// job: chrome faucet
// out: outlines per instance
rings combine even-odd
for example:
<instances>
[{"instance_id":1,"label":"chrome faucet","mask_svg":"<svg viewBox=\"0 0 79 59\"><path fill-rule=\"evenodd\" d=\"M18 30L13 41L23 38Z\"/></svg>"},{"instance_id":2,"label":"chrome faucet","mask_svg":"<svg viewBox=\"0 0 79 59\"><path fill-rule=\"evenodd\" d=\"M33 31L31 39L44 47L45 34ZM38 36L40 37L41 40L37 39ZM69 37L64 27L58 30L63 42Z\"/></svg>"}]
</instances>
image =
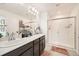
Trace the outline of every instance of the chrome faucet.
<instances>
[{"instance_id":1,"label":"chrome faucet","mask_svg":"<svg viewBox=\"0 0 79 59\"><path fill-rule=\"evenodd\" d=\"M9 36L8 41L15 40L15 36L13 35L16 35L12 32Z\"/></svg>"}]
</instances>

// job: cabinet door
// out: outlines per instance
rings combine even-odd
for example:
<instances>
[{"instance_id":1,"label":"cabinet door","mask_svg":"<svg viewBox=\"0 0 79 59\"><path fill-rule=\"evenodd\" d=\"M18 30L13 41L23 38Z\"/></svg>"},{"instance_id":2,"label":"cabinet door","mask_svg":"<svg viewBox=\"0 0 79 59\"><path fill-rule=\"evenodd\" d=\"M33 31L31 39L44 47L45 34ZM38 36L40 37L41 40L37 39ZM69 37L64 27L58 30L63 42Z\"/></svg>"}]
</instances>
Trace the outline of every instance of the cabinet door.
<instances>
[{"instance_id":1,"label":"cabinet door","mask_svg":"<svg viewBox=\"0 0 79 59\"><path fill-rule=\"evenodd\" d=\"M44 36L40 38L40 56L42 54L45 48L45 36Z\"/></svg>"},{"instance_id":2,"label":"cabinet door","mask_svg":"<svg viewBox=\"0 0 79 59\"><path fill-rule=\"evenodd\" d=\"M42 43L43 45L43 49L42 50L46 49L45 48L45 40L44 38L42 42L44 43Z\"/></svg>"},{"instance_id":3,"label":"cabinet door","mask_svg":"<svg viewBox=\"0 0 79 59\"><path fill-rule=\"evenodd\" d=\"M33 47L24 52L21 56L33 56Z\"/></svg>"},{"instance_id":4,"label":"cabinet door","mask_svg":"<svg viewBox=\"0 0 79 59\"><path fill-rule=\"evenodd\" d=\"M40 56L43 52L43 41L40 41Z\"/></svg>"},{"instance_id":5,"label":"cabinet door","mask_svg":"<svg viewBox=\"0 0 79 59\"><path fill-rule=\"evenodd\" d=\"M39 43L38 43L34 45L34 56L39 56Z\"/></svg>"},{"instance_id":6,"label":"cabinet door","mask_svg":"<svg viewBox=\"0 0 79 59\"><path fill-rule=\"evenodd\" d=\"M39 56L39 38L35 40L34 43L34 56Z\"/></svg>"}]
</instances>

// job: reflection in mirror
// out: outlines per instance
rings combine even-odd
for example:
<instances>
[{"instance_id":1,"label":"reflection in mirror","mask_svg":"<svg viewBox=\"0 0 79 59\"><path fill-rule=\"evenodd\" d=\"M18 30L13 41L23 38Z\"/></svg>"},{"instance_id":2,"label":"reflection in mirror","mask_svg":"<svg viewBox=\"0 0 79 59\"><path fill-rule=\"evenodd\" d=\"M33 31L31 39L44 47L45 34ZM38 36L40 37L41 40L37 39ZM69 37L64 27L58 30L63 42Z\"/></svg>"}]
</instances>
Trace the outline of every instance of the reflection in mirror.
<instances>
[{"instance_id":1,"label":"reflection in mirror","mask_svg":"<svg viewBox=\"0 0 79 59\"><path fill-rule=\"evenodd\" d=\"M6 28L5 17L1 16L0 17L0 38L7 36L6 35Z\"/></svg>"}]
</instances>

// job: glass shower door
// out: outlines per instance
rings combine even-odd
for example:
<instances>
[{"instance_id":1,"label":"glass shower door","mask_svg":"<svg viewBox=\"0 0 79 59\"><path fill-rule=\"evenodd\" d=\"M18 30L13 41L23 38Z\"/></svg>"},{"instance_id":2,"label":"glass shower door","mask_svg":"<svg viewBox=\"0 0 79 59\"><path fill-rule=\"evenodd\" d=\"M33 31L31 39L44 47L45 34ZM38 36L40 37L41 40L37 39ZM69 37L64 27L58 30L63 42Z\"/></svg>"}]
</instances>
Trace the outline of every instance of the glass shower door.
<instances>
[{"instance_id":1,"label":"glass shower door","mask_svg":"<svg viewBox=\"0 0 79 59\"><path fill-rule=\"evenodd\" d=\"M75 36L75 22L74 18L65 18L67 19L63 18L65 19L60 19L52 20L50 32L51 37L50 35L51 39L51 42L54 44L65 46L71 48L75 48L75 39L76 41Z\"/></svg>"}]
</instances>

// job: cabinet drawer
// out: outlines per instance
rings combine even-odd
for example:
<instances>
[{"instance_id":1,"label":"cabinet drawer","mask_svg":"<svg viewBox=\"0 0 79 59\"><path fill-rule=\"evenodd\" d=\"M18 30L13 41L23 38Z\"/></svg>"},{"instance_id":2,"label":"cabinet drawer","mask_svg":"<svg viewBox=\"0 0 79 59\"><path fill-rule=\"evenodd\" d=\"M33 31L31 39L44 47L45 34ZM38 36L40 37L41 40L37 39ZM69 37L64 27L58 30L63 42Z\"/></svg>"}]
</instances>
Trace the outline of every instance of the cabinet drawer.
<instances>
[{"instance_id":1,"label":"cabinet drawer","mask_svg":"<svg viewBox=\"0 0 79 59\"><path fill-rule=\"evenodd\" d=\"M16 49L3 55L4 56L19 56L21 53L30 48L33 47L33 42L31 42L27 44Z\"/></svg>"},{"instance_id":2,"label":"cabinet drawer","mask_svg":"<svg viewBox=\"0 0 79 59\"><path fill-rule=\"evenodd\" d=\"M24 52L21 56L33 56L33 47Z\"/></svg>"}]
</instances>

